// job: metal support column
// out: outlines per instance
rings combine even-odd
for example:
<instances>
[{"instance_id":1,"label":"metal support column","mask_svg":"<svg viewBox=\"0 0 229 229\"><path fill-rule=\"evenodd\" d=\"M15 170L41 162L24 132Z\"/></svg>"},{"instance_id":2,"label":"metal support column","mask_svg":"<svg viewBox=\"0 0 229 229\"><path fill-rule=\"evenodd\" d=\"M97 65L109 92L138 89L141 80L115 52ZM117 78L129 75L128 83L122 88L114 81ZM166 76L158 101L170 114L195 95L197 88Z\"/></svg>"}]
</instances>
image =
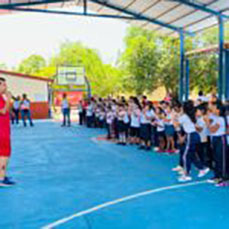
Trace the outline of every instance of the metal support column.
<instances>
[{"instance_id":1,"label":"metal support column","mask_svg":"<svg viewBox=\"0 0 229 229\"><path fill-rule=\"evenodd\" d=\"M52 85L50 84L47 85L48 93L48 101L49 109L48 114L49 118L52 118L52 112L53 98L53 94Z\"/></svg>"},{"instance_id":2,"label":"metal support column","mask_svg":"<svg viewBox=\"0 0 229 229\"><path fill-rule=\"evenodd\" d=\"M181 30L180 35L180 70L179 87L179 98L180 102L183 102L184 98L184 83L185 65L184 67L185 61L185 47L184 40L185 42L184 35L184 34Z\"/></svg>"},{"instance_id":3,"label":"metal support column","mask_svg":"<svg viewBox=\"0 0 229 229\"><path fill-rule=\"evenodd\" d=\"M229 50L225 50L225 64L224 62L225 66L225 98L228 102L229 100Z\"/></svg>"},{"instance_id":4,"label":"metal support column","mask_svg":"<svg viewBox=\"0 0 229 229\"><path fill-rule=\"evenodd\" d=\"M87 15L87 0L85 0L83 1L84 15Z\"/></svg>"},{"instance_id":5,"label":"metal support column","mask_svg":"<svg viewBox=\"0 0 229 229\"><path fill-rule=\"evenodd\" d=\"M223 87L224 83L224 63L223 59L224 55L224 24L223 19L220 15L219 20L219 61L218 68L219 72L218 81L218 95L220 100L222 100L224 96L223 97L224 93Z\"/></svg>"},{"instance_id":6,"label":"metal support column","mask_svg":"<svg viewBox=\"0 0 229 229\"><path fill-rule=\"evenodd\" d=\"M186 102L189 98L189 94L190 80L190 63L189 59L186 59L185 64L185 100Z\"/></svg>"}]
</instances>

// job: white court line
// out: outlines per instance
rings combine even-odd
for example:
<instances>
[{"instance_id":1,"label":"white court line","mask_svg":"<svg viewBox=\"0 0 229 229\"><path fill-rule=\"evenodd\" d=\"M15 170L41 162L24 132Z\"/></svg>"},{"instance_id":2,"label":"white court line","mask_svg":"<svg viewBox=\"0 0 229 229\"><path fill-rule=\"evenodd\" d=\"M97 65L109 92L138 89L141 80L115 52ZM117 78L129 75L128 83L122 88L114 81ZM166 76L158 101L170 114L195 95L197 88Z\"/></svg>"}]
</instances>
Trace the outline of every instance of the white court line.
<instances>
[{"instance_id":1,"label":"white court line","mask_svg":"<svg viewBox=\"0 0 229 229\"><path fill-rule=\"evenodd\" d=\"M86 215L104 208L124 202L131 200L136 199L140 197L145 196L156 193L169 190L178 189L190 186L193 186L205 183L207 183L207 181L205 179L204 181L194 182L183 184L175 185L164 187L159 188L141 192L111 201L104 203L88 209L79 212L72 215L56 221L47 225L42 227L42 229L51 229L67 222L79 217Z\"/></svg>"}]
</instances>

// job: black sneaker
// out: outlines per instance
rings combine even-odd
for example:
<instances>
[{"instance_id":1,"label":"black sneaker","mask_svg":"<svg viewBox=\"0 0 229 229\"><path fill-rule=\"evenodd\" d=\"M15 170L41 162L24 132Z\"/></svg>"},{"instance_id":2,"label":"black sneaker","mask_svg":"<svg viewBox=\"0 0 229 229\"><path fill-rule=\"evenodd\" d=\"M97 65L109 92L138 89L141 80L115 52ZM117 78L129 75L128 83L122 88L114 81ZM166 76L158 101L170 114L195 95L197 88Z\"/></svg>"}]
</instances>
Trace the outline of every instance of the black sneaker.
<instances>
[{"instance_id":1,"label":"black sneaker","mask_svg":"<svg viewBox=\"0 0 229 229\"><path fill-rule=\"evenodd\" d=\"M14 182L10 180L8 179L10 178L5 177L5 179L1 181L0 182L0 187L9 187L15 185L15 182Z\"/></svg>"}]
</instances>

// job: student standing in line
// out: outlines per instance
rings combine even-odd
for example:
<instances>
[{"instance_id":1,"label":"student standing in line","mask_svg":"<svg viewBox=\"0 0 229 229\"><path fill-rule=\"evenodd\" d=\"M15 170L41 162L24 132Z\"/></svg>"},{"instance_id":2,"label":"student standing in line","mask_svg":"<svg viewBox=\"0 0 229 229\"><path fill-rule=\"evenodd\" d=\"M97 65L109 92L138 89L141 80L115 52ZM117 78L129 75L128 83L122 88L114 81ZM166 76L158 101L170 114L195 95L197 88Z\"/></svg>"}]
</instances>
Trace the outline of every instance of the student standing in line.
<instances>
[{"instance_id":1,"label":"student standing in line","mask_svg":"<svg viewBox=\"0 0 229 229\"><path fill-rule=\"evenodd\" d=\"M67 98L67 94L65 92L63 95L62 106L63 120L62 127L65 127L67 123L68 128L69 127L71 126L71 120L70 113L71 109L70 104Z\"/></svg>"},{"instance_id":2,"label":"student standing in line","mask_svg":"<svg viewBox=\"0 0 229 229\"><path fill-rule=\"evenodd\" d=\"M165 114L162 108L161 107L157 107L156 110L156 118L154 122L153 123L156 127L156 131L157 131L156 133L158 138L159 144L159 148L157 152L160 153L165 152L165 147L166 143L165 140L166 138L165 133L165 124L164 122Z\"/></svg>"},{"instance_id":3,"label":"student standing in line","mask_svg":"<svg viewBox=\"0 0 229 229\"><path fill-rule=\"evenodd\" d=\"M148 102L142 110L140 118L140 131L141 147L140 145L139 149L144 149L148 151L152 150L151 149L151 122L153 118L155 115L153 109L152 104Z\"/></svg>"},{"instance_id":4,"label":"student standing in line","mask_svg":"<svg viewBox=\"0 0 229 229\"><path fill-rule=\"evenodd\" d=\"M29 121L31 127L34 126L31 115L30 106L30 100L28 99L26 94L23 94L22 96L22 100L20 105L21 113L22 118L24 126L25 127L27 126L26 119L27 117Z\"/></svg>"},{"instance_id":5,"label":"student standing in line","mask_svg":"<svg viewBox=\"0 0 229 229\"><path fill-rule=\"evenodd\" d=\"M179 165L172 169L172 171L177 172L182 175L184 174L183 156L185 149L185 140L186 136L184 131L182 127L180 125L176 125L178 126L175 126L175 135L177 139L177 145L179 152ZM183 109L182 105L178 102L176 101L173 105L173 116L172 123L178 123L179 118L183 113Z\"/></svg>"},{"instance_id":6,"label":"student standing in line","mask_svg":"<svg viewBox=\"0 0 229 229\"><path fill-rule=\"evenodd\" d=\"M125 109L125 105L123 104L119 104L118 109L117 115L118 125L118 133L119 137L118 140L118 144L125 145L126 145L126 140L127 142L126 135L126 126L125 119L127 115L127 111Z\"/></svg>"},{"instance_id":7,"label":"student standing in line","mask_svg":"<svg viewBox=\"0 0 229 229\"><path fill-rule=\"evenodd\" d=\"M104 128L105 124L105 118L106 116L105 107L106 106L102 105L100 110L99 117L99 126L100 128Z\"/></svg>"},{"instance_id":8,"label":"student standing in line","mask_svg":"<svg viewBox=\"0 0 229 229\"><path fill-rule=\"evenodd\" d=\"M130 126L130 144L139 144L140 130L140 120L141 112L141 108L138 102L137 104L133 104L132 110L130 112L130 121L131 119Z\"/></svg>"},{"instance_id":9,"label":"student standing in line","mask_svg":"<svg viewBox=\"0 0 229 229\"><path fill-rule=\"evenodd\" d=\"M89 128L93 127L93 105L91 99L88 103L88 105L86 109L86 121L87 119L86 123L87 121L87 127Z\"/></svg>"},{"instance_id":10,"label":"student standing in line","mask_svg":"<svg viewBox=\"0 0 229 229\"><path fill-rule=\"evenodd\" d=\"M7 86L6 82L4 78L0 78L0 187L5 187L14 185L15 183L10 180L6 175L7 168L11 154L11 147L10 128L10 117L9 110L10 112L11 97L12 99L11 93L7 91Z\"/></svg>"},{"instance_id":11,"label":"student standing in line","mask_svg":"<svg viewBox=\"0 0 229 229\"><path fill-rule=\"evenodd\" d=\"M213 154L215 166L214 167L214 177L208 181L210 182L208 183L213 183L219 185L224 182L227 178L226 170L228 165L226 165L227 159L227 153L226 149L227 145L226 140L226 126L225 110L221 103L219 102L213 102L209 107L212 113L211 117L209 118L205 118L205 121L209 130L210 130L212 140Z\"/></svg>"},{"instance_id":12,"label":"student standing in line","mask_svg":"<svg viewBox=\"0 0 229 229\"><path fill-rule=\"evenodd\" d=\"M165 126L166 143L167 144L166 151L169 153L175 153L176 151L175 147L174 136L175 132L174 127L172 123L172 110L170 105L168 104L166 111L166 116L164 120Z\"/></svg>"},{"instance_id":13,"label":"student standing in line","mask_svg":"<svg viewBox=\"0 0 229 229\"><path fill-rule=\"evenodd\" d=\"M191 168L192 164L196 164L194 165L200 170L198 176L198 177L202 177L206 175L209 171L209 169L204 167L201 162L197 157L196 155L197 149L197 147L200 142L200 137L196 130L195 126L196 122L196 118L195 109L192 101L188 101L184 103L183 108L183 114L179 117L178 122L174 122L174 126L176 127L180 125L183 128L186 135L185 145L185 149L183 154L183 158L184 174L181 175L178 180L180 182L184 182L191 181L192 177L190 176Z\"/></svg>"},{"instance_id":14,"label":"student standing in line","mask_svg":"<svg viewBox=\"0 0 229 229\"><path fill-rule=\"evenodd\" d=\"M112 109L111 105L108 105L106 113L106 118L107 134L107 138L109 141L112 137L113 131L113 123L115 118L115 114L112 110Z\"/></svg>"},{"instance_id":15,"label":"student standing in line","mask_svg":"<svg viewBox=\"0 0 229 229\"><path fill-rule=\"evenodd\" d=\"M196 125L196 129L200 136L201 140L201 141L198 147L198 155L202 162L206 167L209 167L210 165L210 159L208 153L208 133L208 129L206 124L204 120L204 118L207 114L207 106L206 104L202 104L196 107L196 114L197 120Z\"/></svg>"}]
</instances>

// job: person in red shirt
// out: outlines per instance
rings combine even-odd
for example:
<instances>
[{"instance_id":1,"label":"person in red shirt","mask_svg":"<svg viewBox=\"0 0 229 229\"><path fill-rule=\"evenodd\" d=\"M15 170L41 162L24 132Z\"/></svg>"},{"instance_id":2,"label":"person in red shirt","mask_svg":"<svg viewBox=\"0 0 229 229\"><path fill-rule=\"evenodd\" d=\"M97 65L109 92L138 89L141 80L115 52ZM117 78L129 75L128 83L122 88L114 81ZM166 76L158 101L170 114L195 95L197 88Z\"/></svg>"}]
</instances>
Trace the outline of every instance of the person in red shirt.
<instances>
[{"instance_id":1,"label":"person in red shirt","mask_svg":"<svg viewBox=\"0 0 229 229\"><path fill-rule=\"evenodd\" d=\"M12 96L11 94L7 89L7 85L5 79L0 77L0 187L4 187L14 185L15 183L11 181L10 180L6 175L6 171L9 159L11 155L11 148L10 127L10 111L9 113Z\"/></svg>"}]
</instances>

